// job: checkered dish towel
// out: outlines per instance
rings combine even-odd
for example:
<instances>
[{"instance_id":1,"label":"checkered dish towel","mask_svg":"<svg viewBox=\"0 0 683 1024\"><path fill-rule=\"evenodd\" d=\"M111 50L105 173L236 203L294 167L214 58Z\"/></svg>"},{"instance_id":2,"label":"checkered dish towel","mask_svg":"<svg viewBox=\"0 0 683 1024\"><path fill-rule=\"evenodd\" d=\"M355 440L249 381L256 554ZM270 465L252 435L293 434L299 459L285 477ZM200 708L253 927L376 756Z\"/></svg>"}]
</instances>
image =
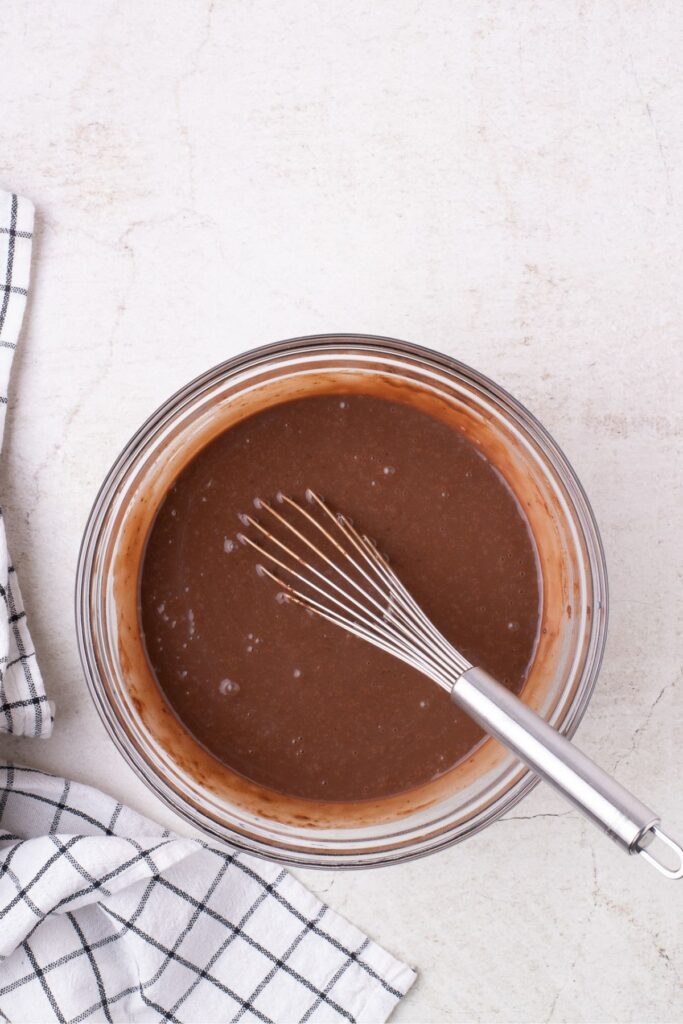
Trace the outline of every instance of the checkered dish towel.
<instances>
[{"instance_id":1,"label":"checkered dish towel","mask_svg":"<svg viewBox=\"0 0 683 1024\"><path fill-rule=\"evenodd\" d=\"M94 789L26 769L0 767L0 852L4 861L0 874L0 956L7 957L0 966L0 1019L12 1021L105 1021L281 1022L383 1022L415 979L415 974L321 902L287 872L270 863L172 835Z\"/></svg>"},{"instance_id":2,"label":"checkered dish towel","mask_svg":"<svg viewBox=\"0 0 683 1024\"><path fill-rule=\"evenodd\" d=\"M9 555L3 517L0 509L0 594L5 606L0 605L0 731L47 738L52 730L53 707L47 699L28 628L16 574ZM33 206L28 200L0 191L0 446L2 442L8 398L8 383L28 293L34 212Z\"/></svg>"},{"instance_id":3,"label":"checkered dish towel","mask_svg":"<svg viewBox=\"0 0 683 1024\"><path fill-rule=\"evenodd\" d=\"M415 980L415 973L330 909L281 868L232 851L175 836L94 789L29 769L0 764L0 1021L125 1022L311 1022L354 1021L381 1024ZM32 736L49 736L52 714L43 689L0 519L0 585L8 613L0 619L0 729ZM0 302L1 417L6 405L6 386L27 295L33 210L29 202L0 192L0 276L5 266Z\"/></svg>"}]
</instances>

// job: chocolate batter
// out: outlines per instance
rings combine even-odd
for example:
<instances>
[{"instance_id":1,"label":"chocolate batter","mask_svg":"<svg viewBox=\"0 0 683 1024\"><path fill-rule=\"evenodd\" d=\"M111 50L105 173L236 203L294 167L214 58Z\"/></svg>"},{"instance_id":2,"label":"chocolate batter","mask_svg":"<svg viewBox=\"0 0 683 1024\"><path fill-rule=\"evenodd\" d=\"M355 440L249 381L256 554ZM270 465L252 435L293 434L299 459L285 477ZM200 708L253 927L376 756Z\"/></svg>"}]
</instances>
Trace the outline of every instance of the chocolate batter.
<instances>
[{"instance_id":1,"label":"chocolate batter","mask_svg":"<svg viewBox=\"0 0 683 1024\"><path fill-rule=\"evenodd\" d=\"M253 497L271 498L280 490L300 498L309 486L374 537L405 584L442 632L473 662L482 666L517 693L521 689L535 646L540 614L539 576L534 546L524 515L503 479L472 443L443 422L402 403L357 393L296 399L256 414L216 438L183 470L163 502L150 533L140 581L140 613L149 660L166 699L193 736L223 763L255 782L290 795L328 801L355 801L395 794L431 780L463 759L482 738L481 730L454 705L443 691L406 665L294 605L276 601L277 587L256 575L254 552L237 544L240 511L253 511Z\"/></svg>"}]
</instances>

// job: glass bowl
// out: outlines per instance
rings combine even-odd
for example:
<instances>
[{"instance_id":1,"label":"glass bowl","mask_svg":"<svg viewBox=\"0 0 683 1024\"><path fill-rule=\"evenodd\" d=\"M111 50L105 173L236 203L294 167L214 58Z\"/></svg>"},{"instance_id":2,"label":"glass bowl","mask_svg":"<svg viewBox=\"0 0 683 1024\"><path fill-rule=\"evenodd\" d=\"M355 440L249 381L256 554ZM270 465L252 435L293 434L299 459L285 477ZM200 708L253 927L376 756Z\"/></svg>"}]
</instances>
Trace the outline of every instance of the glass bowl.
<instances>
[{"instance_id":1,"label":"glass bowl","mask_svg":"<svg viewBox=\"0 0 683 1024\"><path fill-rule=\"evenodd\" d=\"M247 781L220 764L192 738L166 704L146 659L138 621L138 591L141 560L151 522L171 483L190 458L222 430L257 410L299 395L356 391L386 395L428 409L467 434L504 476L526 513L538 551L543 592L543 608L538 647L521 697L565 736L573 735L590 699L604 649L607 618L607 580L601 541L589 503L567 459L536 419L497 384L451 358L408 343L379 337L331 335L297 339L253 350L213 368L176 393L140 428L113 465L96 499L85 530L77 571L76 614L79 649L90 692L110 735L134 770L163 801L211 838L284 863L339 867L382 865L426 854L467 838L506 812L534 786L538 779L494 740L487 738L462 762L431 783L389 799L334 805L288 798Z\"/></svg>"}]
</instances>

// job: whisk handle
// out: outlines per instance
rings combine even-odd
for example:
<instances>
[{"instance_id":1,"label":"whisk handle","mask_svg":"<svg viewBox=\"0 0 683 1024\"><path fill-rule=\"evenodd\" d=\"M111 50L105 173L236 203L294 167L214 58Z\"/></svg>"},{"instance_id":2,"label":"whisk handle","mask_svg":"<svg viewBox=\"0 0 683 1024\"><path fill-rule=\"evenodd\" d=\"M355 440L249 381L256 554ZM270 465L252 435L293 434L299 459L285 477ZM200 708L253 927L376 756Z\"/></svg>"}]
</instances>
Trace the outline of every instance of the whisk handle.
<instances>
[{"instance_id":1,"label":"whisk handle","mask_svg":"<svg viewBox=\"0 0 683 1024\"><path fill-rule=\"evenodd\" d=\"M451 697L491 735L499 740L629 853L639 853L668 877L683 878L683 850L659 828L659 816L549 725L518 698L480 668L472 668L465 672L454 685ZM678 856L678 868L670 867L647 849L656 837Z\"/></svg>"}]
</instances>

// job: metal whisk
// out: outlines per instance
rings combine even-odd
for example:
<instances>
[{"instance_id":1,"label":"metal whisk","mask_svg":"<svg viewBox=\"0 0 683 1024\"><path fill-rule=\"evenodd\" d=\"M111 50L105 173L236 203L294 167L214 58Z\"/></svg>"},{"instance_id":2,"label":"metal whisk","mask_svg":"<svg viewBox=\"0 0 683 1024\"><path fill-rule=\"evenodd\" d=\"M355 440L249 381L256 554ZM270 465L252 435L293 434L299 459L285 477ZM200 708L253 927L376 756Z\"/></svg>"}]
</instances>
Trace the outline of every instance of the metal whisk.
<instances>
[{"instance_id":1,"label":"metal whisk","mask_svg":"<svg viewBox=\"0 0 683 1024\"><path fill-rule=\"evenodd\" d=\"M255 509L266 514L268 526L250 515L240 515L241 522L257 531L258 541L244 532L237 538L260 554L265 561L256 565L257 573L273 580L279 587L278 599L295 603L412 666L444 689L461 708L564 796L630 854L638 853L668 878L683 878L683 848L659 827L660 817L611 777L480 667L474 667L439 631L404 586L374 543L341 513L333 512L316 493L306 491L307 506L279 493L276 506L256 498Z\"/></svg>"}]
</instances>

